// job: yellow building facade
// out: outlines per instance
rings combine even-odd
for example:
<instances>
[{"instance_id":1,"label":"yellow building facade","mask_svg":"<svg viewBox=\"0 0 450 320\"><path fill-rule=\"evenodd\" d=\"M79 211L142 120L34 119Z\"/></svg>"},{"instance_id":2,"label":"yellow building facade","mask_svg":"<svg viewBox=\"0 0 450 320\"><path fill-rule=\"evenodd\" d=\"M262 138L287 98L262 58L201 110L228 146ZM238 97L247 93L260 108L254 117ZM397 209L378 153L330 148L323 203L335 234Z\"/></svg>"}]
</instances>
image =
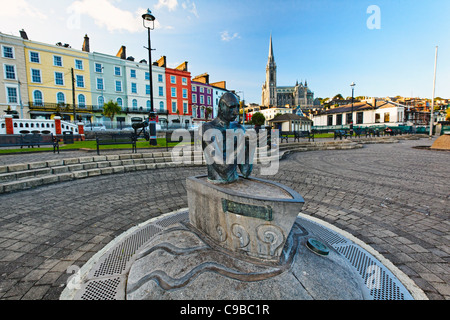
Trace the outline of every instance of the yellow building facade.
<instances>
[{"instance_id":1,"label":"yellow building facade","mask_svg":"<svg viewBox=\"0 0 450 320\"><path fill-rule=\"evenodd\" d=\"M56 45L51 45L28 40L24 40L25 59L30 115L30 119L52 119L57 113L65 120L73 121L73 106L75 103L76 109L76 114L83 113L85 109L92 105L91 96L91 84L88 53L60 44Z\"/></svg>"}]
</instances>

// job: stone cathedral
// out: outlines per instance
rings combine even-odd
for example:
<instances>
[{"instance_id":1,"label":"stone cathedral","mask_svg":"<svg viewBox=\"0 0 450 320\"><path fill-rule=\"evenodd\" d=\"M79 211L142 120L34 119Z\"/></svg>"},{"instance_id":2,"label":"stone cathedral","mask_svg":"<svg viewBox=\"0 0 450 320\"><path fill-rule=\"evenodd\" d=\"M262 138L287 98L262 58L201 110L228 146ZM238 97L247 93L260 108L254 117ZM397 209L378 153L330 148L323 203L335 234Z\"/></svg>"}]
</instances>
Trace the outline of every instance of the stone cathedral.
<instances>
[{"instance_id":1,"label":"stone cathedral","mask_svg":"<svg viewBox=\"0 0 450 320\"><path fill-rule=\"evenodd\" d=\"M273 52L272 36L270 36L269 53L266 69L266 80L262 87L262 100L261 105L267 107L283 107L287 105L292 108L299 107L302 109L311 109L314 104L314 94L308 87L306 79L304 84L296 82L295 86L277 86L277 68L274 57Z\"/></svg>"}]
</instances>

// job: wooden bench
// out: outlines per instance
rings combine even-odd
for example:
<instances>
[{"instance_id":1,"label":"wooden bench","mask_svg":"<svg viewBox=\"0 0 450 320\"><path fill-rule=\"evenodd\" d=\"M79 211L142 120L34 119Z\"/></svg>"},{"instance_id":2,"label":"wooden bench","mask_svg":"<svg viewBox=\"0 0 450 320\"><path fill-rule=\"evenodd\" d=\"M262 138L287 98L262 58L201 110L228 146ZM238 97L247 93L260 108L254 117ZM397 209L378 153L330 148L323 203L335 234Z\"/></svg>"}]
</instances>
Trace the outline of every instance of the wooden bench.
<instances>
[{"instance_id":1,"label":"wooden bench","mask_svg":"<svg viewBox=\"0 0 450 320\"><path fill-rule=\"evenodd\" d=\"M285 139L287 143L288 141L289 136L294 136L294 142L301 141L298 139L303 138L308 138L308 142L309 141L312 139L314 142L314 133L309 131L280 131L280 143L282 143Z\"/></svg>"},{"instance_id":2,"label":"wooden bench","mask_svg":"<svg viewBox=\"0 0 450 320\"><path fill-rule=\"evenodd\" d=\"M335 140L339 137L341 141L343 136L346 140L347 137L351 137L351 135L348 131L344 130L335 130L334 133L334 140Z\"/></svg>"},{"instance_id":3,"label":"wooden bench","mask_svg":"<svg viewBox=\"0 0 450 320\"><path fill-rule=\"evenodd\" d=\"M361 128L355 128L354 131L355 137L361 137L361 135L365 134L366 130Z\"/></svg>"},{"instance_id":4,"label":"wooden bench","mask_svg":"<svg viewBox=\"0 0 450 320\"><path fill-rule=\"evenodd\" d=\"M96 134L97 152L98 156L100 153L99 145L112 145L127 144L131 144L132 146L132 153L137 153L137 149L136 145L137 139L136 135L133 133L113 133L107 134L101 133L103 134Z\"/></svg>"},{"instance_id":5,"label":"wooden bench","mask_svg":"<svg viewBox=\"0 0 450 320\"><path fill-rule=\"evenodd\" d=\"M291 131L280 131L279 135L280 137L280 143L282 143L284 139L285 141L286 139L286 144L288 141L289 135L293 135L294 133Z\"/></svg>"},{"instance_id":6,"label":"wooden bench","mask_svg":"<svg viewBox=\"0 0 450 320\"><path fill-rule=\"evenodd\" d=\"M32 148L36 146L37 147L48 145L50 145L53 147L53 151L55 154L57 150L59 155L59 140L53 134L47 135L38 134L22 134L4 135L0 135L0 147L9 147L20 146L21 150L24 147Z\"/></svg>"},{"instance_id":7,"label":"wooden bench","mask_svg":"<svg viewBox=\"0 0 450 320\"><path fill-rule=\"evenodd\" d=\"M370 129L366 130L366 137L376 137L374 136L380 137L380 133L378 129Z\"/></svg>"},{"instance_id":8,"label":"wooden bench","mask_svg":"<svg viewBox=\"0 0 450 320\"><path fill-rule=\"evenodd\" d=\"M314 132L306 131L294 131L294 142L297 141L301 141L298 139L303 138L308 138L308 142L310 142L311 138L314 142Z\"/></svg>"}]
</instances>

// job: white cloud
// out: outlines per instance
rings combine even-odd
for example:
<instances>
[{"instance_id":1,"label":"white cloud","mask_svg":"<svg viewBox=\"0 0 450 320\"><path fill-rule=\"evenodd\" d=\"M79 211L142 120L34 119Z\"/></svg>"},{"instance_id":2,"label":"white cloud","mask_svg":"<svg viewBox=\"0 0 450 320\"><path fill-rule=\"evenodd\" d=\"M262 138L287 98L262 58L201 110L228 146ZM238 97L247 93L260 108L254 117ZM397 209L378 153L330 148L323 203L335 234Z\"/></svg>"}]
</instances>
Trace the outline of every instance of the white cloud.
<instances>
[{"instance_id":1,"label":"white cloud","mask_svg":"<svg viewBox=\"0 0 450 320\"><path fill-rule=\"evenodd\" d=\"M163 7L167 7L169 11L171 11L175 10L178 5L178 1L176 0L158 0L158 2L155 6L156 9L159 9Z\"/></svg>"},{"instance_id":2,"label":"white cloud","mask_svg":"<svg viewBox=\"0 0 450 320\"><path fill-rule=\"evenodd\" d=\"M228 31L224 31L222 32L221 33L221 40L224 41L230 41L235 39L239 39L240 37L238 33L233 33L235 34L230 35Z\"/></svg>"},{"instance_id":3,"label":"white cloud","mask_svg":"<svg viewBox=\"0 0 450 320\"><path fill-rule=\"evenodd\" d=\"M199 16L197 10L196 5L195 3L190 1L191 0L187 0L181 4L183 9L185 10L189 10L187 11L191 13L196 17L199 18Z\"/></svg>"},{"instance_id":4,"label":"white cloud","mask_svg":"<svg viewBox=\"0 0 450 320\"><path fill-rule=\"evenodd\" d=\"M47 15L46 15L35 7L30 4L28 0L16 0L12 1L9 1L1 4L0 16L12 18L10 17L30 17L40 19L47 19Z\"/></svg>"},{"instance_id":5,"label":"white cloud","mask_svg":"<svg viewBox=\"0 0 450 320\"><path fill-rule=\"evenodd\" d=\"M135 13L121 9L113 5L111 0L79 0L74 2L68 7L68 11L79 15L84 14L89 16L94 19L95 23L101 27L106 27L107 30L111 32L118 31L139 32L145 30L142 23L142 14L146 12L146 9L139 8ZM159 26L156 20L155 22L155 27Z\"/></svg>"}]
</instances>

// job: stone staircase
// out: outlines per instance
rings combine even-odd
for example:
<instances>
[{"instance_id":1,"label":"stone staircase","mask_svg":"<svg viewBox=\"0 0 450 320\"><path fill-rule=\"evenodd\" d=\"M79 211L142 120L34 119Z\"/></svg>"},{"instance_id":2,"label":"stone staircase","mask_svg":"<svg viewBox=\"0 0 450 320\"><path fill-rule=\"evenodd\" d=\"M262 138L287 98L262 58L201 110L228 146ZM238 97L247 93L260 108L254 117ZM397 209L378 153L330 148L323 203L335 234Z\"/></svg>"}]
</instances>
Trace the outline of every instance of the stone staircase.
<instances>
[{"instance_id":1,"label":"stone staircase","mask_svg":"<svg viewBox=\"0 0 450 320\"><path fill-rule=\"evenodd\" d=\"M152 153L140 153L90 156L75 158L60 159L0 166L0 193L4 193L36 187L42 185L79 179L95 176L136 171L147 170L179 166L190 166L189 164L173 162L171 152L154 152ZM190 164L190 165L204 165L201 153L192 154L191 160L197 159Z\"/></svg>"}]
</instances>

